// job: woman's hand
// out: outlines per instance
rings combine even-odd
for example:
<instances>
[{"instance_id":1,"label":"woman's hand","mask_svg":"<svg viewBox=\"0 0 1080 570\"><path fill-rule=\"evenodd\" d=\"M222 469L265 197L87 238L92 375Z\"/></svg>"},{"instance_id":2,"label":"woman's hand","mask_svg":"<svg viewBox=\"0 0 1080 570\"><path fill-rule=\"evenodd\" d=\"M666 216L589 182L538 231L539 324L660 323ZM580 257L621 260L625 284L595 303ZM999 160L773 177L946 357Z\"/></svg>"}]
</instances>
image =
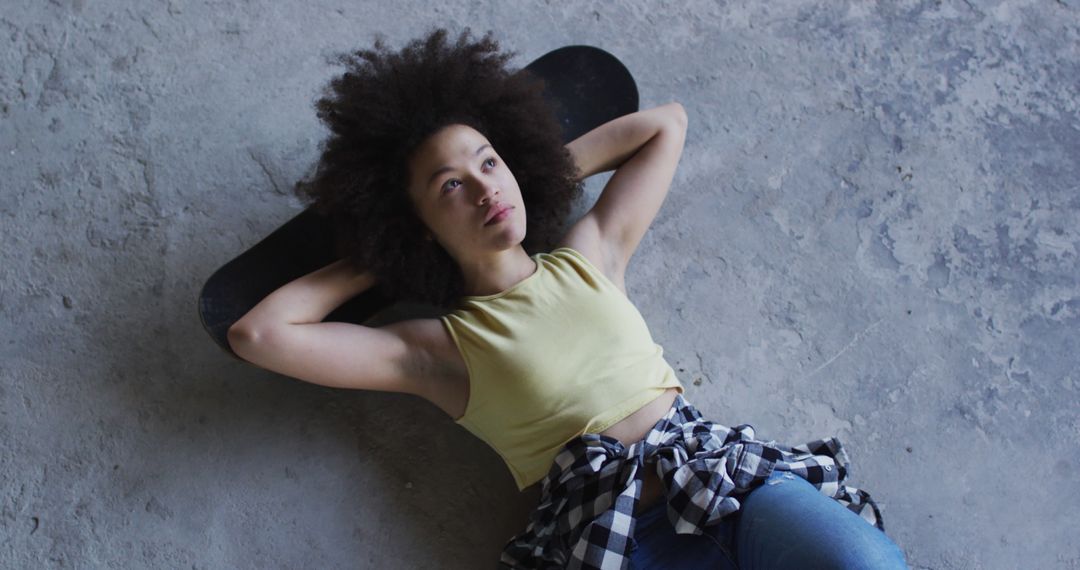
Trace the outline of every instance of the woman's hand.
<instances>
[{"instance_id":1,"label":"woman's hand","mask_svg":"<svg viewBox=\"0 0 1080 570\"><path fill-rule=\"evenodd\" d=\"M601 125L565 145L577 167L579 181L598 173L615 169L632 156L666 125L672 123L685 122L685 112L681 104L674 102L619 117Z\"/></svg>"}]
</instances>

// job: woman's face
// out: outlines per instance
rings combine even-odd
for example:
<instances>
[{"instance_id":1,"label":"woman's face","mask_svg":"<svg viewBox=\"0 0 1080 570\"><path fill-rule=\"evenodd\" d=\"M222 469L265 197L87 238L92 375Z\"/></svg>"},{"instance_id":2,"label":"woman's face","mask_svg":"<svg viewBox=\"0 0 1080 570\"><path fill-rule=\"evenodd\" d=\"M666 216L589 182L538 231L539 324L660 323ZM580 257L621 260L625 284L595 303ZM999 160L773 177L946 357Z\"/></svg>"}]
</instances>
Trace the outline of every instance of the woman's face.
<instances>
[{"instance_id":1,"label":"woman's face","mask_svg":"<svg viewBox=\"0 0 1080 570\"><path fill-rule=\"evenodd\" d=\"M454 258L459 261L517 246L525 238L526 218L523 200L516 179L488 140L477 130L462 124L451 124L434 133L419 146L409 161L410 178L408 191L419 216L439 244ZM492 214L506 207L511 209L505 214L491 219Z\"/></svg>"}]
</instances>

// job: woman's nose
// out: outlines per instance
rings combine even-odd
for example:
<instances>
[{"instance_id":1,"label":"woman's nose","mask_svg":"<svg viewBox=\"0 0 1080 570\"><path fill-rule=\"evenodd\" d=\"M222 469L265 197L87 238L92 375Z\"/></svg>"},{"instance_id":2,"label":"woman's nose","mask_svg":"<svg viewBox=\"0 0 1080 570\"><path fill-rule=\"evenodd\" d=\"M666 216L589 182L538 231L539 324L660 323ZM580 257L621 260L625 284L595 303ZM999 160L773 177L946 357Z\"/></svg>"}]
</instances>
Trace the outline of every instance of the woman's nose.
<instances>
[{"instance_id":1,"label":"woman's nose","mask_svg":"<svg viewBox=\"0 0 1080 570\"><path fill-rule=\"evenodd\" d=\"M480 197L479 203L482 204L486 201L490 202L499 192L497 185L489 181L478 181L477 186L479 187Z\"/></svg>"}]
</instances>

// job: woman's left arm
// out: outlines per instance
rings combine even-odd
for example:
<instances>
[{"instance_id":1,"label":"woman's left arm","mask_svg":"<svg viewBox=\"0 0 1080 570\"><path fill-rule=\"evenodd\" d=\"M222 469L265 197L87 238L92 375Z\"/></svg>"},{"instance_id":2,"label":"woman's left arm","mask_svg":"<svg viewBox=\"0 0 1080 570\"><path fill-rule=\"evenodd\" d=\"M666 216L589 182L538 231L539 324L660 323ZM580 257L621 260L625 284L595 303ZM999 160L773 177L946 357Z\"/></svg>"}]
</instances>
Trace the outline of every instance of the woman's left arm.
<instances>
[{"instance_id":1,"label":"woman's left arm","mask_svg":"<svg viewBox=\"0 0 1080 570\"><path fill-rule=\"evenodd\" d=\"M616 169L593 206L567 233L569 241L592 241L599 245L604 263L611 275L622 275L639 243L658 212L670 187L683 147L688 124L687 114L679 103L672 103L617 118L590 131L565 146L574 158L581 179L602 171Z\"/></svg>"},{"instance_id":2,"label":"woman's left arm","mask_svg":"<svg viewBox=\"0 0 1080 570\"><path fill-rule=\"evenodd\" d=\"M685 125L686 119L685 109L678 103L667 104L621 116L597 127L565 145L572 157L579 173L578 179L582 180L598 173L616 169L632 156L664 127L679 123Z\"/></svg>"}]
</instances>

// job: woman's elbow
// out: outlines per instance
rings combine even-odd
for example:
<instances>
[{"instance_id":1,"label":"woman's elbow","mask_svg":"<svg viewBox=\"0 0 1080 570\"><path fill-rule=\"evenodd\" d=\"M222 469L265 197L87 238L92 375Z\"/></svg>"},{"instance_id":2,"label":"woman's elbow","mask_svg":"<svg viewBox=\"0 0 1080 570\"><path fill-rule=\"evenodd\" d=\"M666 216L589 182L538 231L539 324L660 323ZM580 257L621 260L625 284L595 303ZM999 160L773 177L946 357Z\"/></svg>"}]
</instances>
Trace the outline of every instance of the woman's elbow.
<instances>
[{"instance_id":1,"label":"woman's elbow","mask_svg":"<svg viewBox=\"0 0 1080 570\"><path fill-rule=\"evenodd\" d=\"M671 109L672 116L675 121L681 128L685 129L688 124L688 116L685 109L681 103L676 102L672 102L667 104Z\"/></svg>"},{"instance_id":2,"label":"woman's elbow","mask_svg":"<svg viewBox=\"0 0 1080 570\"><path fill-rule=\"evenodd\" d=\"M237 322L232 325L227 331L227 340L233 352L239 355L242 348L246 346L250 346L258 337L258 333L251 327Z\"/></svg>"}]
</instances>

